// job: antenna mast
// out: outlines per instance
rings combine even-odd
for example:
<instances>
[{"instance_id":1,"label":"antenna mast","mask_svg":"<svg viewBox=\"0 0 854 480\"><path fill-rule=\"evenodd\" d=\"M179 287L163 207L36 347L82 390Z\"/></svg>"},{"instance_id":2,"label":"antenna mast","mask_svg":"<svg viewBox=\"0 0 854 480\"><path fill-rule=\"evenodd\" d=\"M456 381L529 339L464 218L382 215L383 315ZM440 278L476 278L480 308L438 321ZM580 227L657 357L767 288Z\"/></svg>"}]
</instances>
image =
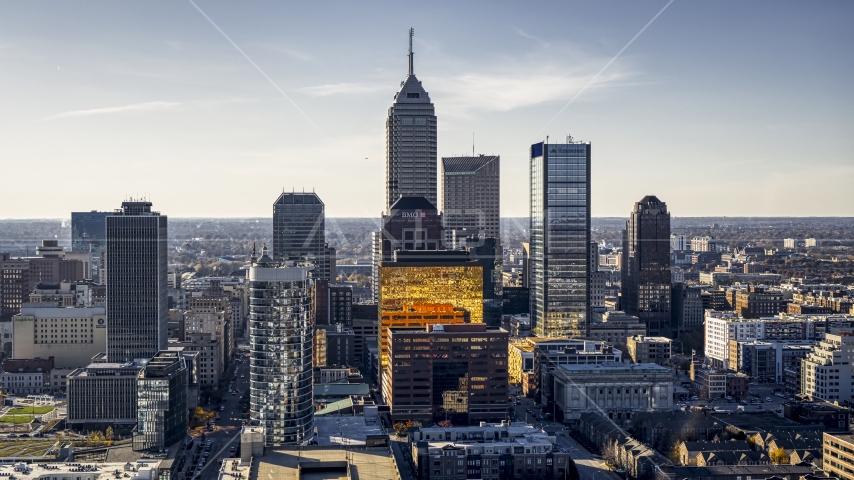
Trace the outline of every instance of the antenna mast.
<instances>
[{"instance_id":1,"label":"antenna mast","mask_svg":"<svg viewBox=\"0 0 854 480\"><path fill-rule=\"evenodd\" d=\"M414 28L410 28L409 35L409 57L408 55L409 63L409 76L413 75L413 69L414 65L413 64L414 54L412 48L412 41L414 34Z\"/></svg>"}]
</instances>

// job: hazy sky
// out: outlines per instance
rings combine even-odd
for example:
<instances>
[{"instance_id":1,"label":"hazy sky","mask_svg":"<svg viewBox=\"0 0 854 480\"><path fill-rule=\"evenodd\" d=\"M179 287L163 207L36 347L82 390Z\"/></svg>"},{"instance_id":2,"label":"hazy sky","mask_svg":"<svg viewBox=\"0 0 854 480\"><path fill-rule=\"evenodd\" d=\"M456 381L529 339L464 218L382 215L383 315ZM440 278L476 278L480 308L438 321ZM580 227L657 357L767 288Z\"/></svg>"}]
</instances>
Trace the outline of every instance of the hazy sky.
<instances>
[{"instance_id":1,"label":"hazy sky","mask_svg":"<svg viewBox=\"0 0 854 480\"><path fill-rule=\"evenodd\" d=\"M277 2L215 2L199 0L195 4L251 59L251 63L191 2L1 2L0 13L0 218L69 217L69 211L112 210L127 196L148 195L156 209L171 216L271 216L274 198L284 189L315 190L325 202L328 216L379 216L385 200L385 118L393 96L406 73L407 30L414 26L415 72L437 107L439 157L471 153L473 132L476 152L502 155L502 216L528 215L528 147L546 136L563 140L567 134L592 143L592 213L597 216L625 216L642 196L655 193L675 215L854 215L854 2L673 1L611 64L607 64L667 5L667 1L513 2ZM609 65L586 90L578 94L604 66Z\"/></svg>"}]
</instances>

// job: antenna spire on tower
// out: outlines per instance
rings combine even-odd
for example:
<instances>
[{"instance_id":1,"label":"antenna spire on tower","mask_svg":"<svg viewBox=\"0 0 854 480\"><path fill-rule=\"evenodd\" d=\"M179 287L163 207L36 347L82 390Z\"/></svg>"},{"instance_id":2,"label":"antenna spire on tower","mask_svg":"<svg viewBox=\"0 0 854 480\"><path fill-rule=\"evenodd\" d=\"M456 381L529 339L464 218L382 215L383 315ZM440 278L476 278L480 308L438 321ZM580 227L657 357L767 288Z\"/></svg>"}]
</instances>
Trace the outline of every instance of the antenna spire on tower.
<instances>
[{"instance_id":1,"label":"antenna spire on tower","mask_svg":"<svg viewBox=\"0 0 854 480\"><path fill-rule=\"evenodd\" d=\"M408 72L410 76L414 74L413 70L414 68L413 59L414 61L414 54L412 48L412 41L414 34L414 28L410 28L409 35L409 54L408 58L409 60L409 72Z\"/></svg>"}]
</instances>

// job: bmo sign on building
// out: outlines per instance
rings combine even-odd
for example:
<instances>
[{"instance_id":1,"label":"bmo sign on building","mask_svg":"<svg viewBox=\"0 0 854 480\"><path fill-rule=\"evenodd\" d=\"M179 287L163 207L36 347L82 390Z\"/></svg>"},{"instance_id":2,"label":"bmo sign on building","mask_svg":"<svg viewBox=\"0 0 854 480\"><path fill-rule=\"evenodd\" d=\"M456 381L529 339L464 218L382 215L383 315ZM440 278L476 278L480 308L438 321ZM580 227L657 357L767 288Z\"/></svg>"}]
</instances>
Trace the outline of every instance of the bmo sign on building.
<instances>
[{"instance_id":1,"label":"bmo sign on building","mask_svg":"<svg viewBox=\"0 0 854 480\"><path fill-rule=\"evenodd\" d=\"M381 233L381 255L383 260L391 261L394 250L441 250L445 248L443 242L444 235L442 223L442 217L435 206L424 197L400 197L391 207L387 215L383 215L383 227Z\"/></svg>"}]
</instances>

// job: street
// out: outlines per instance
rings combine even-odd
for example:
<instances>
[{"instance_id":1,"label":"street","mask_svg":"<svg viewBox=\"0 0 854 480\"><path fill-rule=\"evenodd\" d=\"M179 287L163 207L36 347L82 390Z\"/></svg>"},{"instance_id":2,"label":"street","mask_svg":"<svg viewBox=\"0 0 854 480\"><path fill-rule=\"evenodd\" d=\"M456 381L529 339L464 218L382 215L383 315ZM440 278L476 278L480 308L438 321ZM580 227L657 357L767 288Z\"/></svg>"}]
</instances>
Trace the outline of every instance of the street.
<instances>
[{"instance_id":1,"label":"street","mask_svg":"<svg viewBox=\"0 0 854 480\"><path fill-rule=\"evenodd\" d=\"M558 445L568 451L575 462L579 473L580 480L623 480L614 473L604 468L603 461L600 457L595 456L586 450L573 439L567 435L565 431L557 431L556 436Z\"/></svg>"},{"instance_id":2,"label":"street","mask_svg":"<svg viewBox=\"0 0 854 480\"><path fill-rule=\"evenodd\" d=\"M224 410L220 411L218 405L213 404L202 406L214 410L220 415L220 419L216 421L216 429L212 432L204 431L204 438L199 437L194 431L193 435L196 439L192 452L193 456L187 458L187 466L184 471L189 467L192 475L199 462L198 458L193 461L196 455L203 458L205 441L211 440L211 448L208 459L201 471L196 474L194 478L205 480L213 480L217 478L221 459L227 459L233 452L236 457L239 446L239 433L241 428L242 412L238 405L240 396L247 397L249 388L249 371L248 356L244 354L238 357L242 360L247 360L247 363L238 363L234 376L233 387L237 391L237 395L226 393L223 399ZM231 447L235 448L234 452L230 451ZM202 448L198 449L201 444Z\"/></svg>"}]
</instances>

